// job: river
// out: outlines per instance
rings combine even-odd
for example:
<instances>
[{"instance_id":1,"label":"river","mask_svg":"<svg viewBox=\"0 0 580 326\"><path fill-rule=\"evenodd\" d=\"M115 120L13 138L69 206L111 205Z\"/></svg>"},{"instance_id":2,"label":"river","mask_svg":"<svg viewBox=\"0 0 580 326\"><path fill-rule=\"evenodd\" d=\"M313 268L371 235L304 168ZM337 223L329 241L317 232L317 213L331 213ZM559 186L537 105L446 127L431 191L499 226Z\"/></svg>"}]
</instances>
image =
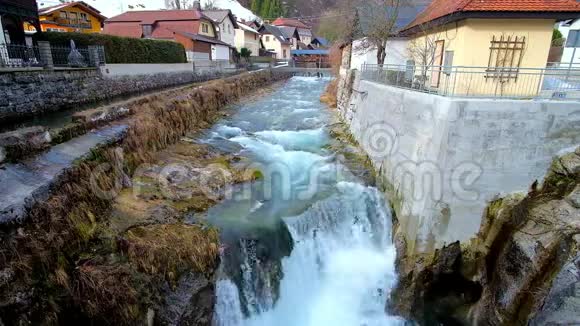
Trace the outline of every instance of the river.
<instances>
[{"instance_id":1,"label":"river","mask_svg":"<svg viewBox=\"0 0 580 326\"><path fill-rule=\"evenodd\" d=\"M366 184L344 165L329 132L329 125L335 121L333 113L318 100L329 80L325 78L294 77L273 92L259 99L238 105L233 114L217 124L204 140L222 150L238 154L244 159L239 163L261 170L261 178L250 185L235 187L227 199L208 211L204 217L221 229L224 244L218 282L214 322L215 326L348 326L399 325L404 321L385 313L386 302L396 281L395 266L395 249L391 240L391 214L383 195L375 188Z\"/></svg>"}]
</instances>

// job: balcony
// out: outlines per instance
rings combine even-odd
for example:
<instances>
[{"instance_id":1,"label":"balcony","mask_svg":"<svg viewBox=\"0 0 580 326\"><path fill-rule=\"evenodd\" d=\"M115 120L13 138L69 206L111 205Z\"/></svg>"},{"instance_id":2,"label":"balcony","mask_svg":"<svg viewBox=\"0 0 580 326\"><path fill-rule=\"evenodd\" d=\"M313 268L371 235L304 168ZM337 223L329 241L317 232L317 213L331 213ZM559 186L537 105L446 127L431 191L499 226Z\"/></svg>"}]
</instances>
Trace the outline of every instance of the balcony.
<instances>
[{"instance_id":1,"label":"balcony","mask_svg":"<svg viewBox=\"0 0 580 326\"><path fill-rule=\"evenodd\" d=\"M87 29L91 29L92 25L90 20L88 21L80 19L56 18L56 23L61 26L64 26L74 28Z\"/></svg>"}]
</instances>

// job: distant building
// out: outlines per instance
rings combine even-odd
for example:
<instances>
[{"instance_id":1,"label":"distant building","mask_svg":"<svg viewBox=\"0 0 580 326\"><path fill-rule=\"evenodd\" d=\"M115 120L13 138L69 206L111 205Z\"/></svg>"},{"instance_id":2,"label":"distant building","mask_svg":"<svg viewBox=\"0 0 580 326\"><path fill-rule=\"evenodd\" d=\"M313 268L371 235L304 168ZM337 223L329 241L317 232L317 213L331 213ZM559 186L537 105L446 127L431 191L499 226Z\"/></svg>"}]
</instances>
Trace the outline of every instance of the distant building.
<instances>
[{"instance_id":1,"label":"distant building","mask_svg":"<svg viewBox=\"0 0 580 326\"><path fill-rule=\"evenodd\" d=\"M26 41L25 24L33 27L34 31L40 28L37 5L35 0L0 0L0 44L25 44Z\"/></svg>"},{"instance_id":2,"label":"distant building","mask_svg":"<svg viewBox=\"0 0 580 326\"><path fill-rule=\"evenodd\" d=\"M277 27L272 25L263 24L259 31L262 36L262 41L266 50L267 51L275 53L276 59L283 60L287 60L291 58L291 41L285 37L284 33Z\"/></svg>"},{"instance_id":3,"label":"distant building","mask_svg":"<svg viewBox=\"0 0 580 326\"><path fill-rule=\"evenodd\" d=\"M42 31L70 32L89 33L100 33L102 29L106 17L102 15L100 11L93 7L82 1L71 2L39 9L39 17Z\"/></svg>"},{"instance_id":4,"label":"distant building","mask_svg":"<svg viewBox=\"0 0 580 326\"><path fill-rule=\"evenodd\" d=\"M106 20L103 32L112 35L139 38L147 38L180 42L186 49L188 60L231 60L231 45L219 39L219 32L214 20L205 15L199 10L192 10L165 10L143 11L130 11Z\"/></svg>"},{"instance_id":5,"label":"distant building","mask_svg":"<svg viewBox=\"0 0 580 326\"><path fill-rule=\"evenodd\" d=\"M252 56L259 56L261 47L260 40L260 33L256 30L251 27L246 25L242 22L238 22L238 27L235 31L235 44L238 51L239 51L243 48L246 48L250 50Z\"/></svg>"},{"instance_id":6,"label":"distant building","mask_svg":"<svg viewBox=\"0 0 580 326\"><path fill-rule=\"evenodd\" d=\"M277 26L277 27L282 33L286 39L290 41L292 50L299 49L300 38L296 27L286 26Z\"/></svg>"},{"instance_id":7,"label":"distant building","mask_svg":"<svg viewBox=\"0 0 580 326\"><path fill-rule=\"evenodd\" d=\"M306 46L310 44L312 40L312 28L300 21L296 19L290 18L278 18L271 24L279 27L291 27L295 28L298 35L298 40L306 45Z\"/></svg>"},{"instance_id":8,"label":"distant building","mask_svg":"<svg viewBox=\"0 0 580 326\"><path fill-rule=\"evenodd\" d=\"M314 37L309 47L312 49L325 49L329 47L330 46L330 42L326 39L321 37Z\"/></svg>"}]
</instances>

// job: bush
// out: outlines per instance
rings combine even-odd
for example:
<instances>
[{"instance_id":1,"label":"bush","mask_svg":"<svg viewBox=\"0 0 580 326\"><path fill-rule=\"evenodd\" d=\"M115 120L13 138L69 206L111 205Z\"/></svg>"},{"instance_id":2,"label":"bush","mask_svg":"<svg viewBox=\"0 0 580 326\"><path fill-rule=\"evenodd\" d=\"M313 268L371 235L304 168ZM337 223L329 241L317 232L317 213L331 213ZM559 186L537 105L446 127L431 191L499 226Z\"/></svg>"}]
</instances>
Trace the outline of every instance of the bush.
<instances>
[{"instance_id":1,"label":"bush","mask_svg":"<svg viewBox=\"0 0 580 326\"><path fill-rule=\"evenodd\" d=\"M36 36L36 41L49 41L52 45L59 46L68 46L71 38L78 47L86 47L92 45L103 45L105 49L107 63L183 63L187 62L184 48L181 44L170 41L130 38L99 34L68 33L50 32L43 32Z\"/></svg>"}]
</instances>

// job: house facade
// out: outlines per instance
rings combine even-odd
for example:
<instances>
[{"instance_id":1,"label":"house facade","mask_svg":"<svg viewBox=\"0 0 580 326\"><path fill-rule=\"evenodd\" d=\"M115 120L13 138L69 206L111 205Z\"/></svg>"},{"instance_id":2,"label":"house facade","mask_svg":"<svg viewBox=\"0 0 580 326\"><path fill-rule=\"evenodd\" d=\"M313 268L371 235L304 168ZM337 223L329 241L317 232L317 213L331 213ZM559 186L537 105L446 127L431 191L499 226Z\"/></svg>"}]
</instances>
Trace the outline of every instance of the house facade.
<instances>
[{"instance_id":1,"label":"house facade","mask_svg":"<svg viewBox=\"0 0 580 326\"><path fill-rule=\"evenodd\" d=\"M238 27L235 31L235 45L238 51L241 51L242 48L248 48L251 52L251 56L259 56L261 47L260 40L260 33L255 29L241 22L238 23Z\"/></svg>"},{"instance_id":2,"label":"house facade","mask_svg":"<svg viewBox=\"0 0 580 326\"><path fill-rule=\"evenodd\" d=\"M237 46L236 45L235 38L235 32L238 27L238 23L230 10L206 10L202 12L206 16L212 19L217 26L218 30L219 38L222 42L226 43L233 47Z\"/></svg>"},{"instance_id":3,"label":"house facade","mask_svg":"<svg viewBox=\"0 0 580 326\"><path fill-rule=\"evenodd\" d=\"M289 39L288 40L278 27L272 25L264 24L259 31L262 36L261 39L266 50L275 53L276 59L281 60L289 60L291 57L291 43Z\"/></svg>"},{"instance_id":4,"label":"house facade","mask_svg":"<svg viewBox=\"0 0 580 326\"><path fill-rule=\"evenodd\" d=\"M218 30L213 20L205 15L199 10L166 10L144 11L130 11L106 20L103 31L106 34L126 37L158 39L179 42L185 47L187 55L189 61L198 60L230 60L231 45L220 40Z\"/></svg>"},{"instance_id":5,"label":"house facade","mask_svg":"<svg viewBox=\"0 0 580 326\"><path fill-rule=\"evenodd\" d=\"M38 12L42 31L70 32L89 33L100 33L102 29L106 17L102 15L100 11L83 1L64 3L59 5L42 8Z\"/></svg>"},{"instance_id":6,"label":"house facade","mask_svg":"<svg viewBox=\"0 0 580 326\"><path fill-rule=\"evenodd\" d=\"M0 0L0 44L25 44L27 38L24 26L27 24L34 27L35 30L40 28L39 22L37 5L35 0Z\"/></svg>"},{"instance_id":7,"label":"house facade","mask_svg":"<svg viewBox=\"0 0 580 326\"><path fill-rule=\"evenodd\" d=\"M466 1L462 0L434 0L417 18L402 30L401 34L409 39L407 54L417 67L415 71L415 75L423 75L428 88L434 91L443 89L456 95L487 94L512 94L516 96L536 95L543 82L542 70L524 70L545 68L547 62L555 21L577 16L580 11L580 4L573 0L556 0L552 1L532 0L523 3L517 0ZM452 66L461 67L471 67L452 71ZM421 66L431 66L430 70Z\"/></svg>"}]
</instances>

